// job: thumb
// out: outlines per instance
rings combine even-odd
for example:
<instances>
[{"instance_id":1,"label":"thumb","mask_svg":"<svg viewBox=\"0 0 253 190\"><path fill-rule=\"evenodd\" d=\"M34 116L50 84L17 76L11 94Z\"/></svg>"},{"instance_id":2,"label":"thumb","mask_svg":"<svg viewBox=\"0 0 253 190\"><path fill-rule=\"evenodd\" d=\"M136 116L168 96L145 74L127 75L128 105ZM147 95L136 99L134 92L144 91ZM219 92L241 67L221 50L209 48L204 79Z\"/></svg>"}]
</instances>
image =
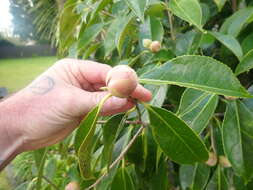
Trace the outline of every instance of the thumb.
<instances>
[{"instance_id":1,"label":"thumb","mask_svg":"<svg viewBox=\"0 0 253 190\"><path fill-rule=\"evenodd\" d=\"M101 115L110 115L126 111L131 108L135 106L134 105L132 102L125 98L120 98L113 96L106 100L106 101L103 106L101 111ZM80 104L79 102L80 106L81 115L85 115L93 108L98 105L105 96L108 95L108 92L94 92L82 91L79 98Z\"/></svg>"}]
</instances>

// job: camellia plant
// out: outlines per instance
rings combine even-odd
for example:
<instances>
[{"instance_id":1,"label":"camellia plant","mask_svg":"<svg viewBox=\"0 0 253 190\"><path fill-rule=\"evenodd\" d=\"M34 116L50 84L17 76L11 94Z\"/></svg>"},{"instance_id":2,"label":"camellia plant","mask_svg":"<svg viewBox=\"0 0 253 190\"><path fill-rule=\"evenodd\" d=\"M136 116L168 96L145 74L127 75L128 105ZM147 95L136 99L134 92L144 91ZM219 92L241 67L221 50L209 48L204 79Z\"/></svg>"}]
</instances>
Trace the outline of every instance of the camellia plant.
<instances>
[{"instance_id":1,"label":"camellia plant","mask_svg":"<svg viewBox=\"0 0 253 190\"><path fill-rule=\"evenodd\" d=\"M109 91L110 96L127 97L139 82L152 92L154 98L148 103L136 102L136 107L128 112L106 117L100 117L99 112L107 97L89 112L73 135L57 146L35 152L38 174L34 184L39 189L63 189L67 185L66 189L127 190L166 190L170 189L215 190L226 190L230 189L249 190L253 188L253 89L252 84L253 76L250 70L253 66L253 1L249 0L134 0L67 0L61 15L58 28L59 55L83 59L89 59L114 66L107 78L107 87L100 89ZM126 67L130 67L137 72L131 71L131 80L124 80L119 74L117 83L110 83L115 71L120 72Z\"/></svg>"}]
</instances>

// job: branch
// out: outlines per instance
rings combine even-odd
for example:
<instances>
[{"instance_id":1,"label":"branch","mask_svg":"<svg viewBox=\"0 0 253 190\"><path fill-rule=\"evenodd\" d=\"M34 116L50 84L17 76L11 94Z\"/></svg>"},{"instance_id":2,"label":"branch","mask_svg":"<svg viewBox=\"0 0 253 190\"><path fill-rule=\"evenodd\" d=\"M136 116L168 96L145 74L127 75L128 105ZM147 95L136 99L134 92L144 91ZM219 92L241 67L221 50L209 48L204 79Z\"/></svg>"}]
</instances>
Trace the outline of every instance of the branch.
<instances>
[{"instance_id":1,"label":"branch","mask_svg":"<svg viewBox=\"0 0 253 190\"><path fill-rule=\"evenodd\" d=\"M144 129L146 125L144 124L143 124L136 133L129 143L121 153L118 157L109 167L110 170L115 167L118 163L118 162L122 160L129 149L132 145L143 130ZM103 179L103 178L107 176L108 172L106 172L98 178L95 183L90 186L87 188L85 189L87 190L91 189L97 186Z\"/></svg>"},{"instance_id":2,"label":"branch","mask_svg":"<svg viewBox=\"0 0 253 190\"><path fill-rule=\"evenodd\" d=\"M144 125L142 124L146 125L148 124L146 124L141 121L125 121L126 124L141 125ZM104 124L108 121L103 120L99 120L101 121L97 121L97 124Z\"/></svg>"},{"instance_id":3,"label":"branch","mask_svg":"<svg viewBox=\"0 0 253 190\"><path fill-rule=\"evenodd\" d=\"M49 179L45 176L42 176L42 178L56 190L60 190L60 188L59 188Z\"/></svg>"}]
</instances>

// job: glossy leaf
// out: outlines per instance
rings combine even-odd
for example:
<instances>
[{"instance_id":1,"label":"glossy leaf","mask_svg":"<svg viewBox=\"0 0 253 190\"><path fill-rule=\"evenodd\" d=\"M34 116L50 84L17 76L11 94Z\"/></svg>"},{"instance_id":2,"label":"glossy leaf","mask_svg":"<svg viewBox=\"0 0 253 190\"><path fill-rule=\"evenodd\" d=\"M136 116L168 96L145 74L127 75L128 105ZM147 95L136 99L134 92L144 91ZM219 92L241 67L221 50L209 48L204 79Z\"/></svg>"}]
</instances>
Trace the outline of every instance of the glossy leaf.
<instances>
[{"instance_id":1,"label":"glossy leaf","mask_svg":"<svg viewBox=\"0 0 253 190\"><path fill-rule=\"evenodd\" d=\"M81 174L84 179L89 179L93 177L92 175L91 168L91 156L93 145L93 137L95 132L96 126L96 122L98 118L100 108L101 107L97 106L91 110L86 116L84 120L82 121L78 130L77 133L75 141L75 147L77 151L78 149L79 166Z\"/></svg>"},{"instance_id":2,"label":"glossy leaf","mask_svg":"<svg viewBox=\"0 0 253 190\"><path fill-rule=\"evenodd\" d=\"M208 184L206 188L206 190L225 190L229 189L228 183L225 175L223 170L222 170L219 165L216 170Z\"/></svg>"},{"instance_id":3,"label":"glossy leaf","mask_svg":"<svg viewBox=\"0 0 253 190\"><path fill-rule=\"evenodd\" d=\"M140 26L140 44L142 44L142 40L145 39L150 39L154 41L156 40L162 42L163 40L164 30L161 22L158 18L151 16L150 16L145 19L145 21Z\"/></svg>"},{"instance_id":4,"label":"glossy leaf","mask_svg":"<svg viewBox=\"0 0 253 190\"><path fill-rule=\"evenodd\" d=\"M122 168L119 169L111 185L111 190L120 190L118 189L125 190L133 190L135 189L132 178L131 177L127 170L127 169L122 167Z\"/></svg>"},{"instance_id":5,"label":"glossy leaf","mask_svg":"<svg viewBox=\"0 0 253 190\"><path fill-rule=\"evenodd\" d=\"M245 40L243 40L241 45L244 53L244 55L248 53L249 51L253 49L253 42L252 44L253 40L253 33L249 34L246 38L243 39Z\"/></svg>"},{"instance_id":6,"label":"glossy leaf","mask_svg":"<svg viewBox=\"0 0 253 190\"><path fill-rule=\"evenodd\" d=\"M147 4L147 0L125 0L125 1L127 4L137 17L139 17L143 22L144 20L144 15Z\"/></svg>"},{"instance_id":7,"label":"glossy leaf","mask_svg":"<svg viewBox=\"0 0 253 190\"><path fill-rule=\"evenodd\" d=\"M41 189L42 182L42 178L44 171L45 164L47 155L47 148L43 148L41 149L35 150L34 153L35 160L37 168L37 174L36 189L39 190Z\"/></svg>"},{"instance_id":8,"label":"glossy leaf","mask_svg":"<svg viewBox=\"0 0 253 190\"><path fill-rule=\"evenodd\" d=\"M225 21L222 26L220 30L223 33L229 34L235 37L238 36L241 31L248 23L252 21L251 18L253 15L253 7L248 7L246 8L240 9L240 10L236 12Z\"/></svg>"},{"instance_id":9,"label":"glossy leaf","mask_svg":"<svg viewBox=\"0 0 253 190\"><path fill-rule=\"evenodd\" d=\"M253 148L253 127L252 123L253 119L253 114L245 105L245 104L239 101L234 101L227 103L227 107L223 123L222 131L222 135L225 153L237 175L242 176L246 183L253 177L253 164L252 166L253 158L253 152L251 151Z\"/></svg>"},{"instance_id":10,"label":"glossy leaf","mask_svg":"<svg viewBox=\"0 0 253 190\"><path fill-rule=\"evenodd\" d=\"M241 61L237 66L235 72L236 75L238 75L244 72L248 71L253 68L253 49L247 53L242 59Z\"/></svg>"},{"instance_id":11,"label":"glossy leaf","mask_svg":"<svg viewBox=\"0 0 253 190\"><path fill-rule=\"evenodd\" d=\"M130 128L124 131L124 135L118 139L114 146L113 155L113 159L115 160L120 154L129 141L130 140L132 128ZM111 184L114 179L115 176L117 172L118 168L120 164L120 161L115 167L110 170L109 174L105 176L101 182L97 185L96 190L103 190L108 188Z\"/></svg>"},{"instance_id":12,"label":"glossy leaf","mask_svg":"<svg viewBox=\"0 0 253 190\"><path fill-rule=\"evenodd\" d=\"M157 143L168 157L174 161L181 164L189 164L204 161L208 159L208 153L205 146L202 142L197 136L184 122L171 112L161 108L145 105L148 110L150 119L150 123L154 137Z\"/></svg>"},{"instance_id":13,"label":"glossy leaf","mask_svg":"<svg viewBox=\"0 0 253 190\"><path fill-rule=\"evenodd\" d=\"M239 43L236 39L236 38L231 35L227 34L223 34L218 32L209 32L209 34L211 34L213 36L221 43L234 53L235 56L240 60L242 58L243 54L242 49Z\"/></svg>"},{"instance_id":14,"label":"glossy leaf","mask_svg":"<svg viewBox=\"0 0 253 190\"><path fill-rule=\"evenodd\" d=\"M129 14L128 16L124 17L124 21L120 23L122 24L119 26L120 30L118 30L118 31L115 38L115 44L116 42L117 49L120 55L122 52L122 50L123 44L127 36L127 34L130 30L132 28L130 27L133 19L133 17L134 19L133 14Z\"/></svg>"},{"instance_id":15,"label":"glossy leaf","mask_svg":"<svg viewBox=\"0 0 253 190\"><path fill-rule=\"evenodd\" d=\"M171 60L159 67L157 67L149 72L145 73L139 80L141 83L158 85L165 84L170 84L192 88L212 93L230 96L239 97L252 97L244 88L239 81L234 75L230 68L218 61L212 58L203 56L182 56Z\"/></svg>"},{"instance_id":16,"label":"glossy leaf","mask_svg":"<svg viewBox=\"0 0 253 190\"><path fill-rule=\"evenodd\" d=\"M107 31L106 35L104 39L105 55L106 56L108 56L116 47L115 39L118 31L119 31L119 29L122 25L124 22L124 18L126 17L117 17L110 25Z\"/></svg>"},{"instance_id":17,"label":"glossy leaf","mask_svg":"<svg viewBox=\"0 0 253 190\"><path fill-rule=\"evenodd\" d=\"M179 117L183 120L198 134L200 134L204 129L207 125L210 119L213 115L217 105L218 101L218 96L216 95L201 91L193 89L187 89L182 96L181 99L180 105L177 113L178 117Z\"/></svg>"},{"instance_id":18,"label":"glossy leaf","mask_svg":"<svg viewBox=\"0 0 253 190\"><path fill-rule=\"evenodd\" d=\"M119 115L112 116L106 123L103 127L102 129L103 131L103 142L104 146L102 154L102 163L106 164L110 165L111 162L113 149L116 138L123 124L122 121L123 123L124 114L117 114Z\"/></svg>"},{"instance_id":19,"label":"glossy leaf","mask_svg":"<svg viewBox=\"0 0 253 190\"><path fill-rule=\"evenodd\" d=\"M194 25L199 29L202 31L203 31L202 26L202 10L198 0L170 0L169 3L169 8L171 12L180 18Z\"/></svg>"},{"instance_id":20,"label":"glossy leaf","mask_svg":"<svg viewBox=\"0 0 253 190\"><path fill-rule=\"evenodd\" d=\"M189 55L191 50L194 39L197 33L194 31L191 31L187 32L183 34L177 38L176 46L176 50L175 53L177 56L184 55Z\"/></svg>"},{"instance_id":21,"label":"glossy leaf","mask_svg":"<svg viewBox=\"0 0 253 190\"><path fill-rule=\"evenodd\" d=\"M74 35L76 31L76 27L80 22L80 15L76 14L74 10L76 5L76 0L70 0L65 3L64 8L61 14L59 22L59 31L60 29L59 35L59 39L61 51L63 51L69 48L72 44L74 40ZM73 22L68 22L71 20Z\"/></svg>"},{"instance_id":22,"label":"glossy leaf","mask_svg":"<svg viewBox=\"0 0 253 190\"><path fill-rule=\"evenodd\" d=\"M194 165L182 165L180 168L179 173L181 185L183 190L189 189L198 190L204 190L205 187L208 181L210 173L210 169L207 165L203 164L196 164Z\"/></svg>"},{"instance_id":23,"label":"glossy leaf","mask_svg":"<svg viewBox=\"0 0 253 190\"><path fill-rule=\"evenodd\" d=\"M84 30L82 34L80 35L80 39L78 43L78 49L85 49L92 41L93 40L94 40L101 31L102 30L104 25L103 23L98 23L100 24L96 24L91 26Z\"/></svg>"}]
</instances>

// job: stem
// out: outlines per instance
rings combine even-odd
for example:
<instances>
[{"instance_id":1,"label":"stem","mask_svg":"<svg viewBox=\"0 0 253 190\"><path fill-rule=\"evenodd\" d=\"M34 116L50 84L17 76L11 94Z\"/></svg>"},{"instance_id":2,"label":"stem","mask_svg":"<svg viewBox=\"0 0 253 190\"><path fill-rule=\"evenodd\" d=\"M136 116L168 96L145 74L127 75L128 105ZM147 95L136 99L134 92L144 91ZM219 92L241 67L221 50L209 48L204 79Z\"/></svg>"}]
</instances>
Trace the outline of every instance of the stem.
<instances>
[{"instance_id":1,"label":"stem","mask_svg":"<svg viewBox=\"0 0 253 190\"><path fill-rule=\"evenodd\" d=\"M126 124L139 125L145 124L143 122L139 121L125 121ZM97 121L97 124L104 124L108 121L104 120L99 120L101 121Z\"/></svg>"},{"instance_id":2,"label":"stem","mask_svg":"<svg viewBox=\"0 0 253 190\"><path fill-rule=\"evenodd\" d=\"M118 162L122 160L129 149L132 145L143 130L145 125L142 125L138 131L136 133L129 143L121 153L118 157L109 167L110 170L118 164ZM106 172L100 176L96 181L96 182L87 188L85 189L87 190L91 189L97 186L103 179L108 173Z\"/></svg>"},{"instance_id":3,"label":"stem","mask_svg":"<svg viewBox=\"0 0 253 190\"><path fill-rule=\"evenodd\" d=\"M170 28L170 29L171 38L174 42L176 39L174 32L174 29L172 16L169 9L167 7L167 12L169 20ZM166 5L168 5L168 0L165 0Z\"/></svg>"},{"instance_id":4,"label":"stem","mask_svg":"<svg viewBox=\"0 0 253 190\"><path fill-rule=\"evenodd\" d=\"M45 176L42 176L42 178L56 190L60 190L60 188L59 188L50 180Z\"/></svg>"},{"instance_id":5,"label":"stem","mask_svg":"<svg viewBox=\"0 0 253 190\"><path fill-rule=\"evenodd\" d=\"M233 12L236 12L237 10L237 0L232 0L232 8Z\"/></svg>"}]
</instances>

